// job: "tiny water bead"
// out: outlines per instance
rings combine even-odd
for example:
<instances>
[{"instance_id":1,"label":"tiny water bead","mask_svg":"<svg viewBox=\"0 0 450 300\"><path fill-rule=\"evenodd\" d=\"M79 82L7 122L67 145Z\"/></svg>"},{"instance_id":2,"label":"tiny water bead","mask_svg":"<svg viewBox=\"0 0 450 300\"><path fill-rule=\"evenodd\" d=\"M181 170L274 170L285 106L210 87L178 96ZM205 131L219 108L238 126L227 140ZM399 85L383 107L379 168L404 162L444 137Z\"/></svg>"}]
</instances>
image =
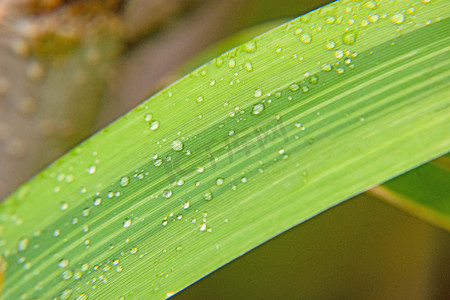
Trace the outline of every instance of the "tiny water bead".
<instances>
[{"instance_id":1,"label":"tiny water bead","mask_svg":"<svg viewBox=\"0 0 450 300\"><path fill-rule=\"evenodd\" d=\"M257 99L258 98L262 96L262 92L261 89L256 89L254 93L254 95Z\"/></svg>"},{"instance_id":2,"label":"tiny water bead","mask_svg":"<svg viewBox=\"0 0 450 300\"><path fill-rule=\"evenodd\" d=\"M391 21L396 24L400 24L404 22L405 18L405 16L403 12L400 12L395 14L391 17Z\"/></svg>"},{"instance_id":3,"label":"tiny water bead","mask_svg":"<svg viewBox=\"0 0 450 300\"><path fill-rule=\"evenodd\" d=\"M172 195L172 190L165 190L162 192L162 196L167 199L168 197L169 199Z\"/></svg>"},{"instance_id":4,"label":"tiny water bead","mask_svg":"<svg viewBox=\"0 0 450 300\"><path fill-rule=\"evenodd\" d=\"M220 186L221 185L224 183L224 179L222 178L218 178L216 181L216 185Z\"/></svg>"},{"instance_id":5,"label":"tiny water bead","mask_svg":"<svg viewBox=\"0 0 450 300\"><path fill-rule=\"evenodd\" d=\"M123 186L123 187L128 185L129 183L129 177L125 176L121 177L120 181L120 185Z\"/></svg>"},{"instance_id":6,"label":"tiny water bead","mask_svg":"<svg viewBox=\"0 0 450 300\"><path fill-rule=\"evenodd\" d=\"M204 193L204 200L209 201L211 201L213 198L212 192L210 191L208 191Z\"/></svg>"},{"instance_id":7,"label":"tiny water bead","mask_svg":"<svg viewBox=\"0 0 450 300\"><path fill-rule=\"evenodd\" d=\"M94 174L96 171L96 166L90 166L88 169L88 173L90 174Z\"/></svg>"},{"instance_id":8,"label":"tiny water bead","mask_svg":"<svg viewBox=\"0 0 450 300\"><path fill-rule=\"evenodd\" d=\"M64 290L61 294L61 299L69 299L72 294L73 291L71 289L68 289Z\"/></svg>"},{"instance_id":9,"label":"tiny water bead","mask_svg":"<svg viewBox=\"0 0 450 300\"><path fill-rule=\"evenodd\" d=\"M255 104L252 109L252 113L253 115L257 115L261 113L264 109L265 108L263 103L257 103L259 104Z\"/></svg>"},{"instance_id":10,"label":"tiny water bead","mask_svg":"<svg viewBox=\"0 0 450 300\"><path fill-rule=\"evenodd\" d=\"M352 45L356 42L357 36L357 35L356 31L349 31L344 34L342 39L343 39L344 44L351 45Z\"/></svg>"},{"instance_id":11,"label":"tiny water bead","mask_svg":"<svg viewBox=\"0 0 450 300\"><path fill-rule=\"evenodd\" d=\"M244 66L247 71L251 71L253 70L253 66L251 62L249 61L247 61L244 65Z\"/></svg>"},{"instance_id":12,"label":"tiny water bead","mask_svg":"<svg viewBox=\"0 0 450 300\"><path fill-rule=\"evenodd\" d=\"M328 40L326 46L326 47L328 50L332 50L335 46L336 45L335 41L331 40Z\"/></svg>"},{"instance_id":13,"label":"tiny water bead","mask_svg":"<svg viewBox=\"0 0 450 300\"><path fill-rule=\"evenodd\" d=\"M93 205L96 206L98 206L102 203L102 199L100 198L95 198L93 201Z\"/></svg>"},{"instance_id":14,"label":"tiny water bead","mask_svg":"<svg viewBox=\"0 0 450 300\"><path fill-rule=\"evenodd\" d=\"M18 242L17 247L18 252L20 252L25 251L28 247L29 243L29 239L27 238L23 238Z\"/></svg>"},{"instance_id":15,"label":"tiny water bead","mask_svg":"<svg viewBox=\"0 0 450 300\"><path fill-rule=\"evenodd\" d=\"M69 270L67 270L63 272L62 275L62 279L65 280L70 280L68 279L72 278L73 274L73 271Z\"/></svg>"},{"instance_id":16,"label":"tiny water bead","mask_svg":"<svg viewBox=\"0 0 450 300\"><path fill-rule=\"evenodd\" d=\"M82 293L84 294L80 294L76 299L77 300L87 300L88 298L88 294Z\"/></svg>"},{"instance_id":17,"label":"tiny water bead","mask_svg":"<svg viewBox=\"0 0 450 300\"><path fill-rule=\"evenodd\" d=\"M130 249L130 253L133 254L137 253L138 249L137 247L133 247Z\"/></svg>"},{"instance_id":18,"label":"tiny water bead","mask_svg":"<svg viewBox=\"0 0 450 300\"><path fill-rule=\"evenodd\" d=\"M172 144L171 145L173 150L178 151L182 151L184 146L182 142L183 141L181 141L177 139L177 140L172 141Z\"/></svg>"},{"instance_id":19,"label":"tiny water bead","mask_svg":"<svg viewBox=\"0 0 450 300\"><path fill-rule=\"evenodd\" d=\"M307 44L311 42L312 41L312 37L309 33L305 33L300 36L300 41L303 43Z\"/></svg>"},{"instance_id":20,"label":"tiny water bead","mask_svg":"<svg viewBox=\"0 0 450 300\"><path fill-rule=\"evenodd\" d=\"M257 48L256 42L254 41L249 41L251 42L247 42L244 46L244 50L247 52L252 53L256 52Z\"/></svg>"},{"instance_id":21,"label":"tiny water bead","mask_svg":"<svg viewBox=\"0 0 450 300\"><path fill-rule=\"evenodd\" d=\"M147 114L144 116L144 120L147 122L151 121L152 117L152 114Z\"/></svg>"},{"instance_id":22,"label":"tiny water bead","mask_svg":"<svg viewBox=\"0 0 450 300\"><path fill-rule=\"evenodd\" d=\"M294 83L290 85L289 89L293 92L294 92L300 89L300 85L298 83Z\"/></svg>"},{"instance_id":23,"label":"tiny water bead","mask_svg":"<svg viewBox=\"0 0 450 300\"><path fill-rule=\"evenodd\" d=\"M69 264L69 260L67 259L63 259L59 261L58 266L60 268L64 268L68 266Z\"/></svg>"},{"instance_id":24,"label":"tiny water bead","mask_svg":"<svg viewBox=\"0 0 450 300\"><path fill-rule=\"evenodd\" d=\"M89 216L90 212L90 209L89 208L85 208L82 212L82 215L85 217Z\"/></svg>"},{"instance_id":25,"label":"tiny water bead","mask_svg":"<svg viewBox=\"0 0 450 300\"><path fill-rule=\"evenodd\" d=\"M153 130L157 130L159 127L159 121L152 121L150 124L150 129Z\"/></svg>"},{"instance_id":26,"label":"tiny water bead","mask_svg":"<svg viewBox=\"0 0 450 300\"><path fill-rule=\"evenodd\" d=\"M313 75L309 78L309 82L312 84L317 84L319 80L319 77L317 75Z\"/></svg>"},{"instance_id":27,"label":"tiny water bead","mask_svg":"<svg viewBox=\"0 0 450 300\"><path fill-rule=\"evenodd\" d=\"M61 210L64 211L68 209L69 205L66 203L62 203L60 207Z\"/></svg>"},{"instance_id":28,"label":"tiny water bead","mask_svg":"<svg viewBox=\"0 0 450 300\"><path fill-rule=\"evenodd\" d=\"M322 70L328 72L332 70L332 66L329 64L323 64L322 66Z\"/></svg>"},{"instance_id":29,"label":"tiny water bead","mask_svg":"<svg viewBox=\"0 0 450 300\"><path fill-rule=\"evenodd\" d=\"M125 219L123 223L123 227L126 228L130 227L132 223L131 219Z\"/></svg>"},{"instance_id":30,"label":"tiny water bead","mask_svg":"<svg viewBox=\"0 0 450 300\"><path fill-rule=\"evenodd\" d=\"M344 51L342 50L337 50L334 55L336 59L340 59L344 57Z\"/></svg>"}]
</instances>

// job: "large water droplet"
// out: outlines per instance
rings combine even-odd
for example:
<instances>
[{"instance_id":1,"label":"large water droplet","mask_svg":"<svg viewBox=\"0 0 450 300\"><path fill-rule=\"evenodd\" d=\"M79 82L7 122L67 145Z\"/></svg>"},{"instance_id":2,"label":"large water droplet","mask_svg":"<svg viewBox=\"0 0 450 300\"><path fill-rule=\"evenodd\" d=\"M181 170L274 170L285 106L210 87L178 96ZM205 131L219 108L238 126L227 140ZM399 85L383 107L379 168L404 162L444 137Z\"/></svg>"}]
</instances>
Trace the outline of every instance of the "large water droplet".
<instances>
[{"instance_id":1,"label":"large water droplet","mask_svg":"<svg viewBox=\"0 0 450 300\"><path fill-rule=\"evenodd\" d=\"M207 202L208 201L212 200L213 198L212 192L211 191L207 191L206 193L205 191L204 198Z\"/></svg>"},{"instance_id":2,"label":"large water droplet","mask_svg":"<svg viewBox=\"0 0 450 300\"><path fill-rule=\"evenodd\" d=\"M178 151L179 151L183 150L183 146L184 146L182 142L183 141L181 141L177 139L177 140L172 141L172 145L171 145L173 150Z\"/></svg>"},{"instance_id":3,"label":"large water droplet","mask_svg":"<svg viewBox=\"0 0 450 300\"><path fill-rule=\"evenodd\" d=\"M351 45L355 43L357 38L357 33L354 31L349 31L345 33L344 32L343 39L342 37L344 44Z\"/></svg>"},{"instance_id":4,"label":"large water droplet","mask_svg":"<svg viewBox=\"0 0 450 300\"><path fill-rule=\"evenodd\" d=\"M299 90L300 86L298 83L294 83L290 85L289 89L294 92L298 90Z\"/></svg>"},{"instance_id":5,"label":"large water droplet","mask_svg":"<svg viewBox=\"0 0 450 300\"><path fill-rule=\"evenodd\" d=\"M326 48L330 50L334 48L336 44L335 41L331 40L328 40L327 45L326 43Z\"/></svg>"},{"instance_id":6,"label":"large water droplet","mask_svg":"<svg viewBox=\"0 0 450 300\"><path fill-rule=\"evenodd\" d=\"M264 109L264 104L262 103L257 103L259 104L255 104L252 109L252 113L253 115L257 115L261 113Z\"/></svg>"},{"instance_id":7,"label":"large water droplet","mask_svg":"<svg viewBox=\"0 0 450 300\"><path fill-rule=\"evenodd\" d=\"M127 186L129 182L129 178L127 176L123 176L120 180L120 185L123 186Z\"/></svg>"},{"instance_id":8,"label":"large water droplet","mask_svg":"<svg viewBox=\"0 0 450 300\"><path fill-rule=\"evenodd\" d=\"M300 37L300 41L303 43L307 44L311 42L312 40L312 36L310 34L306 33L302 34Z\"/></svg>"},{"instance_id":9,"label":"large water droplet","mask_svg":"<svg viewBox=\"0 0 450 300\"><path fill-rule=\"evenodd\" d=\"M94 174L96 171L96 166L90 166L88 169L88 173L90 174Z\"/></svg>"},{"instance_id":10,"label":"large water droplet","mask_svg":"<svg viewBox=\"0 0 450 300\"><path fill-rule=\"evenodd\" d=\"M400 12L395 14L391 17L391 21L396 24L400 24L404 22L405 16L403 12Z\"/></svg>"},{"instance_id":11,"label":"large water droplet","mask_svg":"<svg viewBox=\"0 0 450 300\"><path fill-rule=\"evenodd\" d=\"M154 121L150 123L150 128L151 130L155 130L159 128L159 121Z\"/></svg>"},{"instance_id":12,"label":"large water droplet","mask_svg":"<svg viewBox=\"0 0 450 300\"><path fill-rule=\"evenodd\" d=\"M164 190L162 194L163 197L166 198L170 198L172 195L172 191L170 190Z\"/></svg>"},{"instance_id":13,"label":"large water droplet","mask_svg":"<svg viewBox=\"0 0 450 300\"><path fill-rule=\"evenodd\" d=\"M123 227L126 228L130 227L132 223L131 219L127 219L129 218L125 219L123 223Z\"/></svg>"},{"instance_id":14,"label":"large water droplet","mask_svg":"<svg viewBox=\"0 0 450 300\"><path fill-rule=\"evenodd\" d=\"M18 242L17 247L18 252L21 252L27 249L29 243L29 239L25 237L26 238L23 238Z\"/></svg>"},{"instance_id":15,"label":"large water droplet","mask_svg":"<svg viewBox=\"0 0 450 300\"><path fill-rule=\"evenodd\" d=\"M72 278L73 274L73 271L69 270L67 270L63 272L62 275L62 279L65 280L70 280L68 279Z\"/></svg>"},{"instance_id":16,"label":"large water droplet","mask_svg":"<svg viewBox=\"0 0 450 300\"><path fill-rule=\"evenodd\" d=\"M58 266L60 268L64 268L68 266L69 264L69 260L67 259L63 259L59 261Z\"/></svg>"},{"instance_id":17,"label":"large water droplet","mask_svg":"<svg viewBox=\"0 0 450 300\"><path fill-rule=\"evenodd\" d=\"M257 48L256 42L254 41L249 41L251 42L247 42L244 46L244 50L247 52L251 52L250 53L256 52Z\"/></svg>"}]
</instances>

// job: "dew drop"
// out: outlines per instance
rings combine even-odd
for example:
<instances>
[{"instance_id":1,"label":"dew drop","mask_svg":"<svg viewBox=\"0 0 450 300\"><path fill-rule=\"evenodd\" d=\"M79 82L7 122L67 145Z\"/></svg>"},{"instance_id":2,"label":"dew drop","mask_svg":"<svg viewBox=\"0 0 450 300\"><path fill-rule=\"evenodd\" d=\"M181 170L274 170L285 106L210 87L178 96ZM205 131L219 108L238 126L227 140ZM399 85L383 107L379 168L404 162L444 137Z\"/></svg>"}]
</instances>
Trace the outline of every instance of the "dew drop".
<instances>
[{"instance_id":1,"label":"dew drop","mask_svg":"<svg viewBox=\"0 0 450 300\"><path fill-rule=\"evenodd\" d=\"M253 115L257 115L261 113L264 109L265 108L263 103L257 103L259 104L255 104L252 109L252 113Z\"/></svg>"},{"instance_id":2,"label":"dew drop","mask_svg":"<svg viewBox=\"0 0 450 300\"><path fill-rule=\"evenodd\" d=\"M127 219L129 218L125 219L123 223L123 227L126 228L130 227L132 223L131 219Z\"/></svg>"},{"instance_id":3,"label":"dew drop","mask_svg":"<svg viewBox=\"0 0 450 300\"><path fill-rule=\"evenodd\" d=\"M298 83L294 83L290 85L289 89L294 92L298 90L299 90L300 86Z\"/></svg>"},{"instance_id":4,"label":"dew drop","mask_svg":"<svg viewBox=\"0 0 450 300\"><path fill-rule=\"evenodd\" d=\"M377 22L379 18L379 15L378 14L374 14L370 16L369 19L370 22L373 23Z\"/></svg>"},{"instance_id":5,"label":"dew drop","mask_svg":"<svg viewBox=\"0 0 450 300\"><path fill-rule=\"evenodd\" d=\"M339 50L335 51L335 55L334 53L335 58L340 59L344 57L344 51L342 50Z\"/></svg>"},{"instance_id":6,"label":"dew drop","mask_svg":"<svg viewBox=\"0 0 450 300\"><path fill-rule=\"evenodd\" d=\"M67 210L69 206L67 203L62 203L60 209L63 211Z\"/></svg>"},{"instance_id":7,"label":"dew drop","mask_svg":"<svg viewBox=\"0 0 450 300\"><path fill-rule=\"evenodd\" d=\"M96 171L96 166L92 166L88 168L88 173L90 174L94 174Z\"/></svg>"},{"instance_id":8,"label":"dew drop","mask_svg":"<svg viewBox=\"0 0 450 300\"><path fill-rule=\"evenodd\" d=\"M199 103L203 102L204 100L203 96L198 96L196 102Z\"/></svg>"},{"instance_id":9,"label":"dew drop","mask_svg":"<svg viewBox=\"0 0 450 300\"><path fill-rule=\"evenodd\" d=\"M257 48L256 42L254 41L249 41L251 42L247 42L244 46L244 50L247 52L252 53L256 52Z\"/></svg>"},{"instance_id":10,"label":"dew drop","mask_svg":"<svg viewBox=\"0 0 450 300\"><path fill-rule=\"evenodd\" d=\"M90 212L90 209L89 208L85 208L82 212L82 215L85 217L89 216Z\"/></svg>"},{"instance_id":11,"label":"dew drop","mask_svg":"<svg viewBox=\"0 0 450 300\"><path fill-rule=\"evenodd\" d=\"M61 295L61 299L69 299L72 294L73 291L71 289L67 289L63 291Z\"/></svg>"},{"instance_id":12,"label":"dew drop","mask_svg":"<svg viewBox=\"0 0 450 300\"><path fill-rule=\"evenodd\" d=\"M159 121L152 121L150 124L150 128L151 130L155 130L159 128Z\"/></svg>"},{"instance_id":13,"label":"dew drop","mask_svg":"<svg viewBox=\"0 0 450 300\"><path fill-rule=\"evenodd\" d=\"M309 80L310 83L313 84L317 84L319 80L318 76L316 75L312 75Z\"/></svg>"},{"instance_id":14,"label":"dew drop","mask_svg":"<svg viewBox=\"0 0 450 300\"><path fill-rule=\"evenodd\" d=\"M172 195L172 190L164 190L162 194L163 197L166 198L166 199L171 197Z\"/></svg>"},{"instance_id":15,"label":"dew drop","mask_svg":"<svg viewBox=\"0 0 450 300\"><path fill-rule=\"evenodd\" d=\"M183 145L182 141L181 141L177 139L177 140L172 141L172 144L171 145L173 150L178 151L184 150L183 149L184 145Z\"/></svg>"},{"instance_id":16,"label":"dew drop","mask_svg":"<svg viewBox=\"0 0 450 300\"><path fill-rule=\"evenodd\" d=\"M121 177L120 181L120 185L123 186L123 187L128 185L129 183L129 177L125 176Z\"/></svg>"},{"instance_id":17,"label":"dew drop","mask_svg":"<svg viewBox=\"0 0 450 300\"><path fill-rule=\"evenodd\" d=\"M351 45L353 45L356 41L357 37L357 33L354 31L349 31L344 34L342 39L343 39L344 44Z\"/></svg>"},{"instance_id":18,"label":"dew drop","mask_svg":"<svg viewBox=\"0 0 450 300\"><path fill-rule=\"evenodd\" d=\"M27 249L28 248L29 240L28 238L23 238L18 242L17 247L18 252L21 252Z\"/></svg>"},{"instance_id":19,"label":"dew drop","mask_svg":"<svg viewBox=\"0 0 450 300\"><path fill-rule=\"evenodd\" d=\"M245 69L248 71L252 71L253 69L252 63L249 61L247 61L244 65Z\"/></svg>"},{"instance_id":20,"label":"dew drop","mask_svg":"<svg viewBox=\"0 0 450 300\"><path fill-rule=\"evenodd\" d=\"M68 279L72 278L73 274L73 271L69 270L67 270L63 272L62 275L62 279L65 280L70 280Z\"/></svg>"},{"instance_id":21,"label":"dew drop","mask_svg":"<svg viewBox=\"0 0 450 300\"><path fill-rule=\"evenodd\" d=\"M322 70L328 72L332 70L332 66L329 64L325 64L323 65L322 66Z\"/></svg>"},{"instance_id":22,"label":"dew drop","mask_svg":"<svg viewBox=\"0 0 450 300\"><path fill-rule=\"evenodd\" d=\"M133 254L137 253L138 249L137 247L134 247L130 249L130 253Z\"/></svg>"},{"instance_id":23,"label":"dew drop","mask_svg":"<svg viewBox=\"0 0 450 300\"><path fill-rule=\"evenodd\" d=\"M224 183L224 179L222 178L218 178L216 181L216 185L220 186L221 185Z\"/></svg>"},{"instance_id":24,"label":"dew drop","mask_svg":"<svg viewBox=\"0 0 450 300\"><path fill-rule=\"evenodd\" d=\"M177 252L181 252L182 250L182 246L178 246L176 249Z\"/></svg>"},{"instance_id":25,"label":"dew drop","mask_svg":"<svg viewBox=\"0 0 450 300\"><path fill-rule=\"evenodd\" d=\"M208 192L205 192L204 196L204 200L209 201L211 201L213 199L213 195L212 195L211 191L206 191Z\"/></svg>"},{"instance_id":26,"label":"dew drop","mask_svg":"<svg viewBox=\"0 0 450 300\"><path fill-rule=\"evenodd\" d=\"M228 64L230 68L234 68L236 65L236 61L232 58L231 58L228 63Z\"/></svg>"},{"instance_id":27,"label":"dew drop","mask_svg":"<svg viewBox=\"0 0 450 300\"><path fill-rule=\"evenodd\" d=\"M68 266L69 264L69 260L67 259L63 259L59 261L58 266L60 268L64 268Z\"/></svg>"},{"instance_id":28,"label":"dew drop","mask_svg":"<svg viewBox=\"0 0 450 300\"><path fill-rule=\"evenodd\" d=\"M81 271L85 272L86 271L88 270L89 266L89 264L88 263L84 263L81 267Z\"/></svg>"},{"instance_id":29,"label":"dew drop","mask_svg":"<svg viewBox=\"0 0 450 300\"><path fill-rule=\"evenodd\" d=\"M255 89L254 95L257 99L258 98L262 96L262 92L261 89L257 89L256 91Z\"/></svg>"},{"instance_id":30,"label":"dew drop","mask_svg":"<svg viewBox=\"0 0 450 300\"><path fill-rule=\"evenodd\" d=\"M336 44L335 41L331 40L328 40L327 45L326 43L326 48L330 50L334 48Z\"/></svg>"},{"instance_id":31,"label":"dew drop","mask_svg":"<svg viewBox=\"0 0 450 300\"><path fill-rule=\"evenodd\" d=\"M217 67L221 67L223 64L223 59L222 57L218 57L217 59L216 57L215 63Z\"/></svg>"},{"instance_id":32,"label":"dew drop","mask_svg":"<svg viewBox=\"0 0 450 300\"><path fill-rule=\"evenodd\" d=\"M188 209L190 205L190 202L186 202L182 204L182 206L184 209Z\"/></svg>"},{"instance_id":33,"label":"dew drop","mask_svg":"<svg viewBox=\"0 0 450 300\"><path fill-rule=\"evenodd\" d=\"M307 44L311 42L312 41L312 37L311 35L307 33L303 33L300 37L300 41L303 43Z\"/></svg>"},{"instance_id":34,"label":"dew drop","mask_svg":"<svg viewBox=\"0 0 450 300\"><path fill-rule=\"evenodd\" d=\"M147 122L151 121L152 117L152 114L147 114L144 116L144 120Z\"/></svg>"},{"instance_id":35,"label":"dew drop","mask_svg":"<svg viewBox=\"0 0 450 300\"><path fill-rule=\"evenodd\" d=\"M82 294L80 294L77 298L76 300L87 300L88 299L88 295L84 293Z\"/></svg>"},{"instance_id":36,"label":"dew drop","mask_svg":"<svg viewBox=\"0 0 450 300\"><path fill-rule=\"evenodd\" d=\"M399 12L399 13L394 14L391 19L392 22L396 24L400 24L404 22L405 17L403 12Z\"/></svg>"}]
</instances>

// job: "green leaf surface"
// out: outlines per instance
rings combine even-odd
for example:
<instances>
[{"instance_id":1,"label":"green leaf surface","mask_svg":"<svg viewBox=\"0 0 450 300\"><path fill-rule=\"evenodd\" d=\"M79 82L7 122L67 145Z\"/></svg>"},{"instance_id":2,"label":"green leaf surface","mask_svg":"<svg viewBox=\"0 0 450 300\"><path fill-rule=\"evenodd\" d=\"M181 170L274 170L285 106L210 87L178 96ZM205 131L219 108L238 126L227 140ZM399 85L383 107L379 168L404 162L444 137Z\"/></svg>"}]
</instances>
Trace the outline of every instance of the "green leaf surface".
<instances>
[{"instance_id":1,"label":"green leaf surface","mask_svg":"<svg viewBox=\"0 0 450 300\"><path fill-rule=\"evenodd\" d=\"M222 55L159 93L76 148L22 187L0 206L0 247L4 277L2 297L6 299L57 298L64 299L165 298L191 284L215 269L283 231L371 187L448 151L450 147L448 114L449 110L449 3L443 0L430 1L339 1L296 19Z\"/></svg>"}]
</instances>

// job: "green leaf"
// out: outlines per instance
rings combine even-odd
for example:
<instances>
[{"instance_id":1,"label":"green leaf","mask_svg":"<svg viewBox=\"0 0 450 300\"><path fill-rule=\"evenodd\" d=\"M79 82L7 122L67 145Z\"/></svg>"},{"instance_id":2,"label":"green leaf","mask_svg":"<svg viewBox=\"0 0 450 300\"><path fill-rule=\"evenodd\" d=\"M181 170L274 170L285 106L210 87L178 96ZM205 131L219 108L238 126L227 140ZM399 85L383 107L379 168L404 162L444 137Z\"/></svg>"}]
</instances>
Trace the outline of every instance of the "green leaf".
<instances>
[{"instance_id":1,"label":"green leaf","mask_svg":"<svg viewBox=\"0 0 450 300\"><path fill-rule=\"evenodd\" d=\"M443 156L431 162L412 170L381 185L370 190L369 193L378 198L386 201L428 221L429 222L444 228L450 231L450 196L448 184L450 180L449 156Z\"/></svg>"},{"instance_id":2,"label":"green leaf","mask_svg":"<svg viewBox=\"0 0 450 300\"><path fill-rule=\"evenodd\" d=\"M2 295L5 299L71 297L75 299L146 298L165 298L191 284L210 272L272 237L338 203L396 175L447 152L450 147L448 114L449 46L448 30L450 5L444 0L418 2L414 1L378 2L343 1L334 3L287 23L220 56L159 93L69 153L22 187L0 206L0 229L4 279Z\"/></svg>"}]
</instances>

